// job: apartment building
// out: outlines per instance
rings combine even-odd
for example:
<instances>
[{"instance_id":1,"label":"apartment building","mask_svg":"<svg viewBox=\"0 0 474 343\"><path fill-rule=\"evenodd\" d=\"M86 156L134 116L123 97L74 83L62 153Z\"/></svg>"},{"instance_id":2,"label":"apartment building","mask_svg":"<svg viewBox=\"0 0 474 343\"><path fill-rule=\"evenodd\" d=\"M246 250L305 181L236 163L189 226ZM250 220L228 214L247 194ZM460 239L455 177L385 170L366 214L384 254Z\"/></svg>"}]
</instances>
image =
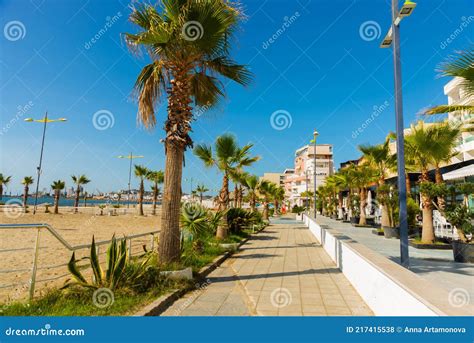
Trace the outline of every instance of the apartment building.
<instances>
[{"instance_id":1,"label":"apartment building","mask_svg":"<svg viewBox=\"0 0 474 343\"><path fill-rule=\"evenodd\" d=\"M285 174L284 182L287 193L287 197L290 203L290 207L296 204L302 205L301 193L305 192L306 190L313 191L315 187L314 184L314 174L316 171L316 188L324 184L326 178L334 173L333 150L333 146L329 144L318 144L315 149L314 145L307 145L295 151L295 156L293 173Z\"/></svg>"}]
</instances>

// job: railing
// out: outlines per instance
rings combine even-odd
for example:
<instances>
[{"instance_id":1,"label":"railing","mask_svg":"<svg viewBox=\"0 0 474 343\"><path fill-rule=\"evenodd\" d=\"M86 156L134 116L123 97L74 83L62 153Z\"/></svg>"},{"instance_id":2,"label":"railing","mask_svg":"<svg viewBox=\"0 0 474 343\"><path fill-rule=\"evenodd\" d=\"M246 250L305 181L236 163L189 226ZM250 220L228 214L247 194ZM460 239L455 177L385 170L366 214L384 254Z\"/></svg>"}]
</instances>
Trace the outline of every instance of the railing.
<instances>
[{"instance_id":1,"label":"railing","mask_svg":"<svg viewBox=\"0 0 474 343\"><path fill-rule=\"evenodd\" d=\"M21 250L33 250L33 259L31 269L0 270L0 274L23 272L31 270L31 274L29 282L29 300L33 298L35 290L35 286L37 282L43 282L50 281L65 277L70 274L62 275L47 279L40 280L36 280L37 273L38 269L52 269L67 266L67 263L56 265L48 266L41 268L38 267L38 258L40 247L40 234L42 229L46 229L48 231L68 250L72 252L83 249L90 249L91 244L87 244L72 246L52 227L48 224L44 223L40 223L36 224L0 224L0 230L5 229L37 229L35 243L33 248L21 248ZM150 236L150 250L154 250L155 235L160 231L152 231L118 238L116 238L117 241L128 240L128 256L131 257L133 253L132 248L132 240L141 237ZM110 240L94 242L97 248L97 254L99 254L99 247L108 244L112 241ZM0 285L0 288L9 288L18 286L22 284L10 284L6 285ZM11 252L13 249L1 249L0 253Z\"/></svg>"},{"instance_id":2,"label":"railing","mask_svg":"<svg viewBox=\"0 0 474 343\"><path fill-rule=\"evenodd\" d=\"M435 236L441 238L446 238L454 240L458 240L459 236L456 229L447 220L438 210L434 210L433 213L433 223Z\"/></svg>"}]
</instances>

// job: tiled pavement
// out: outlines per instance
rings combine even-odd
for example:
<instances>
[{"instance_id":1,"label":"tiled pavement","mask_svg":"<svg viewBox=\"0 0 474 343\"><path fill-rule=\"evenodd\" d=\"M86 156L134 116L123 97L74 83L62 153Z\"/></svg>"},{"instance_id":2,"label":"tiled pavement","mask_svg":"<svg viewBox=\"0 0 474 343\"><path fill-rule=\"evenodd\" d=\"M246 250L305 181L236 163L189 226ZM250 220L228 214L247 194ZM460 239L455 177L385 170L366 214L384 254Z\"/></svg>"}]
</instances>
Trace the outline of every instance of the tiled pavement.
<instances>
[{"instance_id":1,"label":"tiled pavement","mask_svg":"<svg viewBox=\"0 0 474 343\"><path fill-rule=\"evenodd\" d=\"M251 316L255 315L272 316L315 316L338 315L374 315L345 277L339 270L308 230L301 224L275 224L266 228L243 246L241 251L226 261L208 276L208 284L200 289L189 293L177 301L161 315L169 316Z\"/></svg>"}]
</instances>

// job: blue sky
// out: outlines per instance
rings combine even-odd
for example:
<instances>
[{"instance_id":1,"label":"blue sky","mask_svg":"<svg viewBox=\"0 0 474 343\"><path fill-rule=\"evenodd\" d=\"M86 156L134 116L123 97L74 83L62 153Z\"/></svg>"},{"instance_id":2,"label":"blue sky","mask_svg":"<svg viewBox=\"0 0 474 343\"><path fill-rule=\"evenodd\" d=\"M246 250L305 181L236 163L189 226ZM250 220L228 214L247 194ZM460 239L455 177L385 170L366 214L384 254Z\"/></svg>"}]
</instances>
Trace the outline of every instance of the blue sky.
<instances>
[{"instance_id":1,"label":"blue sky","mask_svg":"<svg viewBox=\"0 0 474 343\"><path fill-rule=\"evenodd\" d=\"M131 93L136 76L148 60L130 53L121 38L120 33L136 30L128 21L129 1L29 0L0 0L0 23L3 34L0 38L0 76L1 149L0 172L14 177L8 191L19 192L21 177L35 174L40 149L41 125L23 122L26 117L42 117L47 109L52 118L67 117L68 123L55 123L48 127L41 188L47 187L53 179L65 179L71 187L70 174L85 173L92 179L89 191L107 191L126 187L128 163L115 157L132 151L145 156L140 162L154 169L164 169L164 149L159 141L163 136L162 123L165 106L159 108L159 124L155 131L147 131L137 125L136 116L137 107ZM334 144L335 164L358 157L357 144L380 143L390 130L394 130L393 67L391 50L377 47L390 24L390 0L313 0L242 0L248 18L242 26L233 54L238 62L249 65L256 77L249 88L228 84L226 99L215 109L202 115L194 124L193 141L210 143L223 132L233 132L242 144L254 142L253 152L263 159L248 171L258 174L292 168L295 149L307 144L315 127L320 133L319 142ZM448 80L437 77L436 66L455 50L467 48L474 40L474 7L471 0L420 0L414 14L402 22L401 31L405 125L417 119L417 112L426 106L446 103L442 87ZM184 177L207 185L212 189L218 188L221 176L214 170L208 170L188 151ZM96 113L113 118L113 125L94 124L93 117ZM272 113L291 118L283 127L271 122ZM184 192L189 191L190 181L184 182ZM366 128L361 127L369 118L374 118ZM26 114L18 110L27 106Z\"/></svg>"}]
</instances>

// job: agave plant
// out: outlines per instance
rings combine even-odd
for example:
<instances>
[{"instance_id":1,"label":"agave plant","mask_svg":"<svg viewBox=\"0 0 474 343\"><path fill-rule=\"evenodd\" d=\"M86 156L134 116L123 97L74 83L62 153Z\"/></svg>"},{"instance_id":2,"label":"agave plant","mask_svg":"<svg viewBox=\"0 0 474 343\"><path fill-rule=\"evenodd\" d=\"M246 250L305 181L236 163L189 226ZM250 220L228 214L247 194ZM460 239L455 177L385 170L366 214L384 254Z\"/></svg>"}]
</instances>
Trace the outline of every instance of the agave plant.
<instances>
[{"instance_id":1,"label":"agave plant","mask_svg":"<svg viewBox=\"0 0 474 343\"><path fill-rule=\"evenodd\" d=\"M133 284L137 280L146 272L151 256L150 255L143 260L140 265L133 274L126 274L127 267L128 255L126 244L126 240L117 241L114 235L110 244L107 250L106 265L106 272L102 270L96 248L95 240L93 236L90 252L90 263L93 273L93 278L90 282L83 276L78 267L74 252L68 264L68 269L78 285L90 288L108 288L112 290L124 286L125 281Z\"/></svg>"}]
</instances>

